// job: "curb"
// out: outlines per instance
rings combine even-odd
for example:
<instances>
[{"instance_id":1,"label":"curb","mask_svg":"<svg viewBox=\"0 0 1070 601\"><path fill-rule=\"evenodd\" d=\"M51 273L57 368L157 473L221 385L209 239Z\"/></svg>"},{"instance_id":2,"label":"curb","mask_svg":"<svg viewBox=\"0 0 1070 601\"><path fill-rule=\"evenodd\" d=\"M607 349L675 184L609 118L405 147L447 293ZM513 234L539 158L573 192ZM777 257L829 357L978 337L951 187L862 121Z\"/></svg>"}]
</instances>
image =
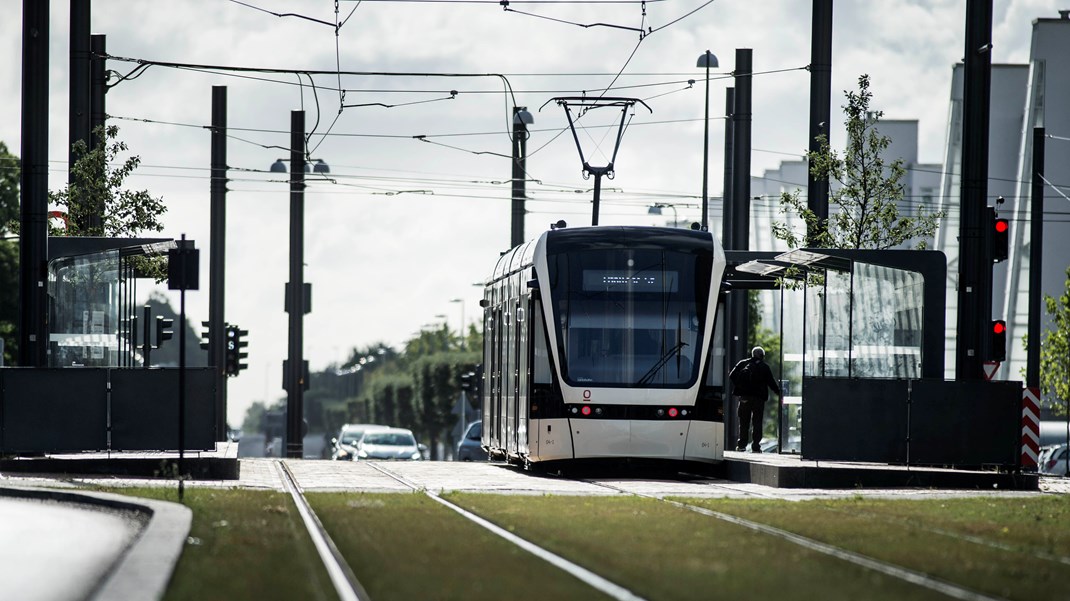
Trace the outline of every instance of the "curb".
<instances>
[{"instance_id":1,"label":"curb","mask_svg":"<svg viewBox=\"0 0 1070 601\"><path fill-rule=\"evenodd\" d=\"M192 515L191 509L176 503L131 497L114 494L84 491L75 492L11 487L2 486L0 490L0 497L38 499L110 509L136 512L144 517L145 523L130 545L100 582L90 587L95 590L89 598L94 600L157 601L162 598L184 547L190 530Z\"/></svg>"}]
</instances>

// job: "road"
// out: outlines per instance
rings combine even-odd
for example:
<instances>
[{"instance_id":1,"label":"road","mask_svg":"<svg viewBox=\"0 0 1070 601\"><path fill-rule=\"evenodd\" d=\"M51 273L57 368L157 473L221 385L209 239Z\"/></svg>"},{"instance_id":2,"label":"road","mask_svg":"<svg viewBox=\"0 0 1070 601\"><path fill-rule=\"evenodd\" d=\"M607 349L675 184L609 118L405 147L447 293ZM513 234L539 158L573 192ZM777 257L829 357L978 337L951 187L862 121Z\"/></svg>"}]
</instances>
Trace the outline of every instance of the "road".
<instances>
[{"instance_id":1,"label":"road","mask_svg":"<svg viewBox=\"0 0 1070 601\"><path fill-rule=\"evenodd\" d=\"M99 582L141 528L141 523L126 514L83 505L63 504L49 501L0 497L0 599L16 599L24 601L63 601L84 599L87 593L86 583Z\"/></svg>"}]
</instances>

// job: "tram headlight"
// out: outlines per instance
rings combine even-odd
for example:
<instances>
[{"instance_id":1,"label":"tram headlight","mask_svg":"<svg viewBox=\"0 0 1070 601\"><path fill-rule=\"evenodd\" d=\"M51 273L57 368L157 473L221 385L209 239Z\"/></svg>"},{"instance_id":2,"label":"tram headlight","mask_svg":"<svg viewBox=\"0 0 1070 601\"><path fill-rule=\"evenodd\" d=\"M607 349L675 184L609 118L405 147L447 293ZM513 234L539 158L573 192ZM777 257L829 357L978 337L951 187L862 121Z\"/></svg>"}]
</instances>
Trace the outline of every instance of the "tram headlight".
<instances>
[{"instance_id":1,"label":"tram headlight","mask_svg":"<svg viewBox=\"0 0 1070 601\"><path fill-rule=\"evenodd\" d=\"M679 413L677 409L674 407L668 409L668 413L669 417L673 418L677 417L678 413Z\"/></svg>"},{"instance_id":2,"label":"tram headlight","mask_svg":"<svg viewBox=\"0 0 1070 601\"><path fill-rule=\"evenodd\" d=\"M591 407L589 406L583 406L581 410L582 415L587 416L591 415Z\"/></svg>"},{"instance_id":3,"label":"tram headlight","mask_svg":"<svg viewBox=\"0 0 1070 601\"><path fill-rule=\"evenodd\" d=\"M664 409L660 409L660 407L656 412L656 413L658 417L662 417L666 414L665 413Z\"/></svg>"}]
</instances>

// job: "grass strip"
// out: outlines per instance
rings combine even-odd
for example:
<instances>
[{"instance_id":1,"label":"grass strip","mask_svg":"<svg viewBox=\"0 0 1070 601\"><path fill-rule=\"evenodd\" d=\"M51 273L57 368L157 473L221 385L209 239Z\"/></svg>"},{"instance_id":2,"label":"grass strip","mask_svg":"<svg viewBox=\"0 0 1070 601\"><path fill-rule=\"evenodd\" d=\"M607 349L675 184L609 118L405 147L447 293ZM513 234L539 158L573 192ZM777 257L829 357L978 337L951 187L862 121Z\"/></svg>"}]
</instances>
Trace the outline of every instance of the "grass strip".
<instances>
[{"instance_id":1,"label":"grass strip","mask_svg":"<svg viewBox=\"0 0 1070 601\"><path fill-rule=\"evenodd\" d=\"M649 499L630 497L586 497L450 494L448 499L649 599L660 600L727 598L814 599L945 599L941 595L754 531Z\"/></svg>"},{"instance_id":2,"label":"grass strip","mask_svg":"<svg viewBox=\"0 0 1070 601\"><path fill-rule=\"evenodd\" d=\"M988 595L1032 601L1067 599L1070 564L1070 498L1055 495L1030 497L904 500L888 500L860 498L795 502L716 499L680 499L685 502L776 527L902 567L908 568Z\"/></svg>"},{"instance_id":3,"label":"grass strip","mask_svg":"<svg viewBox=\"0 0 1070 601\"><path fill-rule=\"evenodd\" d=\"M320 601L335 600L337 596L289 495L280 492L234 489L186 488L183 503L193 511L190 535L164 598L169 601L216 599L304 599ZM176 488L147 488L110 488L101 490L138 497L177 502Z\"/></svg>"},{"instance_id":4,"label":"grass strip","mask_svg":"<svg viewBox=\"0 0 1070 601\"><path fill-rule=\"evenodd\" d=\"M306 497L364 588L375 601L423 599L507 599L515 600L578 599L606 599L602 594L566 573L555 568L421 494L307 493Z\"/></svg>"}]
</instances>

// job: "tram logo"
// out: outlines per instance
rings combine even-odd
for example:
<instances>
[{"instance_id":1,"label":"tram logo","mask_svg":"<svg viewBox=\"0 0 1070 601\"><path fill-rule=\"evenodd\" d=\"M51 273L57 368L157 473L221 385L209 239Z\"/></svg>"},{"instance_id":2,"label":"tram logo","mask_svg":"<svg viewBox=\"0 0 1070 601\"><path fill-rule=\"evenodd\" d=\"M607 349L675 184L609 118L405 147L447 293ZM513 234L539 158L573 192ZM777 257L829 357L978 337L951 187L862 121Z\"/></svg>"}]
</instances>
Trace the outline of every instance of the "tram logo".
<instances>
[{"instance_id":1,"label":"tram logo","mask_svg":"<svg viewBox=\"0 0 1070 601\"><path fill-rule=\"evenodd\" d=\"M591 392L588 388L583 391L583 398L584 402L590 402L591 398Z\"/></svg>"}]
</instances>

